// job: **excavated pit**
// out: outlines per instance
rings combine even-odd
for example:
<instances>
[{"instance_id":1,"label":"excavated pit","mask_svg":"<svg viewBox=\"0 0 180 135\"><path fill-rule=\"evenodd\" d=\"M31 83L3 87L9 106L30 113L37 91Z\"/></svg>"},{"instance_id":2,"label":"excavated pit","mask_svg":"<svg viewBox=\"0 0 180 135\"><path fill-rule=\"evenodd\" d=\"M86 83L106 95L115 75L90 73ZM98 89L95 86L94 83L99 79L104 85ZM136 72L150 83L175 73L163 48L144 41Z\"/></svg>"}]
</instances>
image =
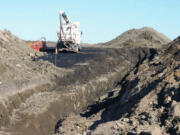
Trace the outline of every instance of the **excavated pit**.
<instances>
[{"instance_id":1,"label":"excavated pit","mask_svg":"<svg viewBox=\"0 0 180 135\"><path fill-rule=\"evenodd\" d=\"M153 49L143 48L129 48L111 49L85 48L82 54L60 54L57 56L56 66L61 67L73 69L74 70L62 78L58 77L54 80L53 85L50 83L45 86L39 86L39 88L35 88L13 96L11 100L13 104L10 104L8 108L13 108L8 110L6 107L4 115L9 110L9 116L4 117L4 123L8 128L1 129L4 132L16 133L19 135L23 134L30 135L53 134L55 131L55 126L57 122L72 112L79 113L86 107L96 101L100 96L104 94L109 90L116 86L117 82L123 78L130 70L143 60L155 54L157 52ZM38 59L48 60L53 63L55 55L50 54L47 56L39 57Z\"/></svg>"},{"instance_id":2,"label":"excavated pit","mask_svg":"<svg viewBox=\"0 0 180 135\"><path fill-rule=\"evenodd\" d=\"M146 59L152 59L157 52L157 48L159 48L170 40L162 40L156 35L156 31L144 28L142 29L132 31L139 31L139 34L149 31L154 31L147 35L153 38L145 38L141 36L134 36L134 33L129 35L130 31L123 34L123 36L127 35L127 41L122 38L118 38L104 45L93 45L89 47L84 47L81 53L76 54L70 53L60 53L56 55L52 53L38 53L28 47L26 42L20 40L7 31L2 32L2 38L0 40L0 50L2 50L0 57L1 62L0 73L1 73L0 80L0 90L1 94L0 99L1 99L0 106L0 134L7 135L5 134L22 135L36 135L53 134L57 129L62 120L71 113L79 113L89 105L97 101L101 96L106 94L118 85L119 82L131 71L135 68L137 69L133 72L138 72L138 66ZM13 38L17 40L5 40ZM158 47L156 44L159 38ZM136 40L138 37L141 40ZM134 38L135 40L129 41ZM165 36L162 38L166 39Z\"/></svg>"}]
</instances>

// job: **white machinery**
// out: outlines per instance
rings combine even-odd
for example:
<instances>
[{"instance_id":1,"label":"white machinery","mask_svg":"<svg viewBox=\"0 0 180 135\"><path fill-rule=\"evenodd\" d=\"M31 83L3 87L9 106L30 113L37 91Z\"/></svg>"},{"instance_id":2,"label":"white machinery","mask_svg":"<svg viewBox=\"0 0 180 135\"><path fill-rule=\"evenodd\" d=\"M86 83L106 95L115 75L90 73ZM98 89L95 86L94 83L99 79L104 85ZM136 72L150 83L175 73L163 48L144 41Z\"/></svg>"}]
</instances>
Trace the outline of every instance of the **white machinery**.
<instances>
[{"instance_id":1,"label":"white machinery","mask_svg":"<svg viewBox=\"0 0 180 135\"><path fill-rule=\"evenodd\" d=\"M81 23L77 22L71 22L67 16L64 11L60 11L60 26L59 26L57 34L58 40L56 48L56 50L61 51L70 51L77 52L81 50L81 45L80 47L81 39L81 32L79 30L79 24Z\"/></svg>"}]
</instances>

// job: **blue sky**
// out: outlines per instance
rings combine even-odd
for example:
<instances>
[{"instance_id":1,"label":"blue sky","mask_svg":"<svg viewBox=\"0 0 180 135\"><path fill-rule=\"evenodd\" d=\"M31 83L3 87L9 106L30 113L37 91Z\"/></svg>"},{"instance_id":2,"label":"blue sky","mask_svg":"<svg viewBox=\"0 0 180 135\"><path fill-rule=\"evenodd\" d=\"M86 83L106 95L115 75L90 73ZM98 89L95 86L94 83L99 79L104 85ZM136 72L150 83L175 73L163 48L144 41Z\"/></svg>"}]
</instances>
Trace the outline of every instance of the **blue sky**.
<instances>
[{"instance_id":1,"label":"blue sky","mask_svg":"<svg viewBox=\"0 0 180 135\"><path fill-rule=\"evenodd\" d=\"M0 9L0 29L2 30L6 28L11 31L18 36L26 40L38 40L41 36L45 36L47 40L51 40L56 41L57 39L56 35L57 29L59 22L59 10L64 10L72 21L76 21L80 22L80 27L83 33L82 41L90 43L105 42L110 40L114 38L124 32L130 29L135 28L140 28L146 26L152 27L158 31L163 33L170 38L173 39L180 35L180 0L28 0L1 0Z\"/></svg>"}]
</instances>

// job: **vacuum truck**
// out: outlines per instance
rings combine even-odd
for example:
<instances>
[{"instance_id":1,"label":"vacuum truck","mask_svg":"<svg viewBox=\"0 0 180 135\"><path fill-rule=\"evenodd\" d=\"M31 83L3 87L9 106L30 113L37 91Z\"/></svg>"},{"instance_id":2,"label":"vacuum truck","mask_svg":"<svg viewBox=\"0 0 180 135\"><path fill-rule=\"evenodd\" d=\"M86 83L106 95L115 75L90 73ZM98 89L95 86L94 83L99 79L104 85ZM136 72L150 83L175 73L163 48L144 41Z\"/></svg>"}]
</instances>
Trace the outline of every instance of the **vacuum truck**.
<instances>
[{"instance_id":1,"label":"vacuum truck","mask_svg":"<svg viewBox=\"0 0 180 135\"><path fill-rule=\"evenodd\" d=\"M79 30L79 24L81 23L77 22L71 22L71 20L69 19L64 11L60 11L60 17L59 15L60 22L57 34L58 39L56 47L56 51L66 51L79 52L81 49L82 48L80 44L81 42L81 37L82 33Z\"/></svg>"}]
</instances>

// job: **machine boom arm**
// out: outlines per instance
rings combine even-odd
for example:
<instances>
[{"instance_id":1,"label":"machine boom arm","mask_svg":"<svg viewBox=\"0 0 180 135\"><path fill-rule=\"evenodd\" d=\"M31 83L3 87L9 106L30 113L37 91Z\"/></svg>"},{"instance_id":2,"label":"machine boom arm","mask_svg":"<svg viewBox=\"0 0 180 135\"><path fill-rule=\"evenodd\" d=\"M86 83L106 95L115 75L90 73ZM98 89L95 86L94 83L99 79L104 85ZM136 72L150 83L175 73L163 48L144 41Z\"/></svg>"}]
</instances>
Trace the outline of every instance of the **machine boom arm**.
<instances>
[{"instance_id":1,"label":"machine boom arm","mask_svg":"<svg viewBox=\"0 0 180 135\"><path fill-rule=\"evenodd\" d=\"M63 17L63 18L67 24L71 22L64 11L60 11L60 18Z\"/></svg>"}]
</instances>

